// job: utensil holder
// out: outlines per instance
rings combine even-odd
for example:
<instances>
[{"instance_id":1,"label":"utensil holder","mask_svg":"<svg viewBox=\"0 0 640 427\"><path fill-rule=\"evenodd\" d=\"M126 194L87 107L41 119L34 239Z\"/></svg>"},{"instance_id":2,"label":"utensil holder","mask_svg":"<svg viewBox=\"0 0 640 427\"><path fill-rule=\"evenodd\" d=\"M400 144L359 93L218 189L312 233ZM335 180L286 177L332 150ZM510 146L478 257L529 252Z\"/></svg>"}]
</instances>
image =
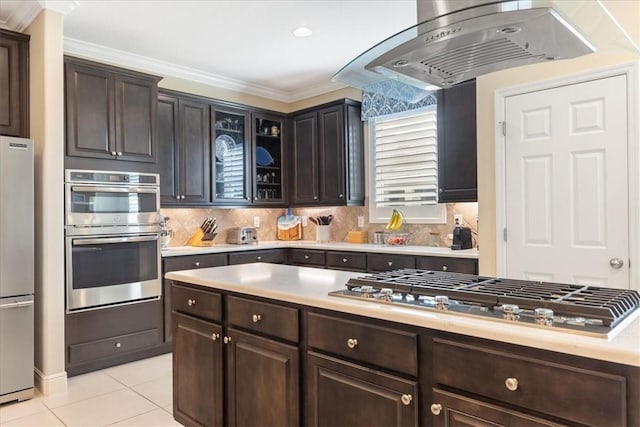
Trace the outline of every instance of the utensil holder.
<instances>
[{"instance_id":1,"label":"utensil holder","mask_svg":"<svg viewBox=\"0 0 640 427\"><path fill-rule=\"evenodd\" d=\"M211 245L213 240L217 235L217 233L204 233L199 227L191 237L187 243L188 246L203 247Z\"/></svg>"},{"instance_id":2,"label":"utensil holder","mask_svg":"<svg viewBox=\"0 0 640 427\"><path fill-rule=\"evenodd\" d=\"M330 238L330 226L326 225L320 225L316 226L316 241L318 242L322 242L324 243L329 242Z\"/></svg>"}]
</instances>

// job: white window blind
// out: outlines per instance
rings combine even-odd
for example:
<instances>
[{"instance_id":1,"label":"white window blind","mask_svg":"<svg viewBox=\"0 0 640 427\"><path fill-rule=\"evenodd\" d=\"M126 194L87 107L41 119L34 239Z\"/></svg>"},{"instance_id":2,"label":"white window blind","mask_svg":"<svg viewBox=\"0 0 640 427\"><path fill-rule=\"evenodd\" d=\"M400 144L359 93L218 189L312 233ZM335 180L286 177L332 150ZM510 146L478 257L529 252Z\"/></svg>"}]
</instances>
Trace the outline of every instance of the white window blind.
<instances>
[{"instance_id":1,"label":"white window blind","mask_svg":"<svg viewBox=\"0 0 640 427\"><path fill-rule=\"evenodd\" d=\"M437 204L437 115L435 107L399 116L382 117L375 120L374 127L375 136L374 143L374 202L376 208L395 207L424 206Z\"/></svg>"}]
</instances>

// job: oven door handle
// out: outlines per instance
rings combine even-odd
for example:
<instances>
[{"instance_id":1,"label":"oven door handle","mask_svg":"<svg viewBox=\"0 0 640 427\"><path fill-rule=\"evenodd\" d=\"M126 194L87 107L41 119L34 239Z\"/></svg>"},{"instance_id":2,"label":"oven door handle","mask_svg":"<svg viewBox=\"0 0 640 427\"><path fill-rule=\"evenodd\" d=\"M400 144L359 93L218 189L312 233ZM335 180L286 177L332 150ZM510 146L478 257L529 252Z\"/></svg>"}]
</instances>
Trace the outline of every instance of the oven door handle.
<instances>
[{"instance_id":1,"label":"oven door handle","mask_svg":"<svg viewBox=\"0 0 640 427\"><path fill-rule=\"evenodd\" d=\"M113 243L124 243L135 242L154 241L158 241L158 235L152 235L148 236L122 237L101 238L85 239L73 239L73 246L86 245L104 244Z\"/></svg>"},{"instance_id":2,"label":"oven door handle","mask_svg":"<svg viewBox=\"0 0 640 427\"><path fill-rule=\"evenodd\" d=\"M71 189L72 192L100 192L123 193L129 193L133 192L138 193L157 193L159 190L152 188L126 187L109 187L87 186L72 186Z\"/></svg>"}]
</instances>

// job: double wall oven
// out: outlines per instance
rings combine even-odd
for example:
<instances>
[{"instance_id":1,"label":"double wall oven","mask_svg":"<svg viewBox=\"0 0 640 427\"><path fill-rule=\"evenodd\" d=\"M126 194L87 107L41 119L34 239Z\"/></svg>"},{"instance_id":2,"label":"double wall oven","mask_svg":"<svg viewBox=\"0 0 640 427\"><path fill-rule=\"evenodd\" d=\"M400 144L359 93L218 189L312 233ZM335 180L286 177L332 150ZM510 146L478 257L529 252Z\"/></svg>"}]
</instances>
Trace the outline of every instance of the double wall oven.
<instances>
[{"instance_id":1,"label":"double wall oven","mask_svg":"<svg viewBox=\"0 0 640 427\"><path fill-rule=\"evenodd\" d=\"M113 305L139 302L161 298L160 224L159 174L78 170L65 170L65 243L67 311L94 309Z\"/></svg>"}]
</instances>

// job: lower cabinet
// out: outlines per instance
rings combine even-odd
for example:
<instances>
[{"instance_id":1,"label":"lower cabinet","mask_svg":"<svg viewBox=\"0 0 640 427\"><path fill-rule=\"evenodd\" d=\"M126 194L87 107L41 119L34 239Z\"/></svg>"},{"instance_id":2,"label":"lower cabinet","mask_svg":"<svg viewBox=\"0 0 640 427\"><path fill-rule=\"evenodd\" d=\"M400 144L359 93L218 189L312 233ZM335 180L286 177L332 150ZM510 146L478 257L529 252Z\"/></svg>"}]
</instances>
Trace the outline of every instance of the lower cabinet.
<instances>
[{"instance_id":1,"label":"lower cabinet","mask_svg":"<svg viewBox=\"0 0 640 427\"><path fill-rule=\"evenodd\" d=\"M217 324L173 312L173 415L176 420L185 425L208 426L223 426L223 403L223 358L222 327Z\"/></svg>"},{"instance_id":2,"label":"lower cabinet","mask_svg":"<svg viewBox=\"0 0 640 427\"><path fill-rule=\"evenodd\" d=\"M418 383L331 357L312 352L307 355L307 399L307 426L418 426Z\"/></svg>"},{"instance_id":3,"label":"lower cabinet","mask_svg":"<svg viewBox=\"0 0 640 427\"><path fill-rule=\"evenodd\" d=\"M163 311L162 300L123 305L65 314L66 370L69 376L76 375L143 358L157 355L169 351L169 346L163 344Z\"/></svg>"},{"instance_id":4,"label":"lower cabinet","mask_svg":"<svg viewBox=\"0 0 640 427\"><path fill-rule=\"evenodd\" d=\"M227 409L228 419L225 425L236 426L300 426L299 391L300 387L299 374L300 368L298 347L282 343L277 341L229 328L225 336L227 343L226 347L227 365Z\"/></svg>"},{"instance_id":5,"label":"lower cabinet","mask_svg":"<svg viewBox=\"0 0 640 427\"><path fill-rule=\"evenodd\" d=\"M253 263L257 262L276 263L281 264L286 262L287 258L285 249L271 249L267 250L256 250L240 252L229 252L229 265Z\"/></svg>"}]
</instances>

